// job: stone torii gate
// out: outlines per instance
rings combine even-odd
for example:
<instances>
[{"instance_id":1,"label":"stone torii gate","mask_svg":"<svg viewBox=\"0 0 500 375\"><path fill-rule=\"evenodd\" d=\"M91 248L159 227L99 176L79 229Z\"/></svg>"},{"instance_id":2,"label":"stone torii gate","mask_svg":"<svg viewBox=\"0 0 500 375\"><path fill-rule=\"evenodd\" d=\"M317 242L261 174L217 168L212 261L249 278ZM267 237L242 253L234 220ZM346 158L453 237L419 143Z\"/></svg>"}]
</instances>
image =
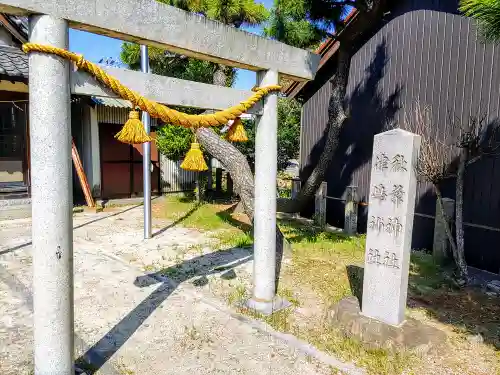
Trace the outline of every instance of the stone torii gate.
<instances>
[{"instance_id":1,"label":"stone torii gate","mask_svg":"<svg viewBox=\"0 0 500 375\"><path fill-rule=\"evenodd\" d=\"M70 97L71 93L83 95L116 96L83 73L71 71L68 61L51 55L31 53L29 57L29 85L31 154L34 331L35 375L68 375L74 372L73 339L73 267ZM161 47L174 52L235 67L257 71L257 86L278 84L279 74L298 80L312 80L319 64L319 55L259 37L151 0L0 0L0 12L30 16L30 42L68 49L68 27L88 31L146 45ZM275 293L277 133L277 94L271 94L252 112L258 115L256 142L254 257L253 296L248 305L260 311L272 310L276 303ZM214 109L221 109L234 105L251 96L252 92L244 91L113 68L105 69L132 89L149 98L165 104Z\"/></svg>"}]
</instances>

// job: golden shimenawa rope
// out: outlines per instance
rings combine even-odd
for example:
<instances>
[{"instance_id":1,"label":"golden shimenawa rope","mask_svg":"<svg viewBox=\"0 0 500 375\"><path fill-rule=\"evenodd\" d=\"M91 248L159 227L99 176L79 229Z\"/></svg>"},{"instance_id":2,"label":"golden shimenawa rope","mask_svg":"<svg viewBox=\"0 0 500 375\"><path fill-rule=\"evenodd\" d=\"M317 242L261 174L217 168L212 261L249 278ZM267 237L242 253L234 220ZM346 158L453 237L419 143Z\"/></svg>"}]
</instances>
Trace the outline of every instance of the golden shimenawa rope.
<instances>
[{"instance_id":1,"label":"golden shimenawa rope","mask_svg":"<svg viewBox=\"0 0 500 375\"><path fill-rule=\"evenodd\" d=\"M141 110L146 111L154 118L159 118L166 123L192 128L203 127L218 126L226 124L230 120L234 120L253 106L265 96L272 92L280 91L281 86L277 85L272 85L256 89L254 94L249 98L239 104L221 111L210 114L192 115L177 111L159 103L148 99L124 86L120 81L106 73L104 70L97 65L87 60L82 56L61 48L46 45L31 43L27 43L22 46L25 53L34 52L39 52L57 55L75 63L78 68L89 73L123 99L131 101L133 107L139 107Z\"/></svg>"}]
</instances>

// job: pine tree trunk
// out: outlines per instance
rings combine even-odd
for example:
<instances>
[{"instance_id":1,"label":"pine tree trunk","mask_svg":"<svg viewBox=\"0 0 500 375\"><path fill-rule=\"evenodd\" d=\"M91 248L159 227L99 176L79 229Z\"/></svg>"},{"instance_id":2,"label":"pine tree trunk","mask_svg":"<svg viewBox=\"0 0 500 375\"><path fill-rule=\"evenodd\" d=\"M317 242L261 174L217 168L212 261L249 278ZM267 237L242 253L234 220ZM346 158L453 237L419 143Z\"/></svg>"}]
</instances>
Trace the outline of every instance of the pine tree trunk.
<instances>
[{"instance_id":1,"label":"pine tree trunk","mask_svg":"<svg viewBox=\"0 0 500 375\"><path fill-rule=\"evenodd\" d=\"M456 240L457 248L455 257L456 266L457 266L460 278L466 283L468 282L468 271L465 259L464 228L463 218L464 188L465 170L468 157L468 149L464 146L460 151L459 165L458 167L456 185L456 211L455 215L456 223Z\"/></svg>"},{"instance_id":2,"label":"pine tree trunk","mask_svg":"<svg viewBox=\"0 0 500 375\"><path fill-rule=\"evenodd\" d=\"M244 155L230 143L226 141L210 129L206 128L199 128L196 133L197 140L210 155L220 161L229 172L233 179L235 192L239 195L244 206L244 213L253 221L254 199L254 182L253 175L245 155Z\"/></svg>"},{"instance_id":3,"label":"pine tree trunk","mask_svg":"<svg viewBox=\"0 0 500 375\"><path fill-rule=\"evenodd\" d=\"M348 80L351 57L349 47L341 45L338 52L338 63L336 73L333 80L332 91L329 101L328 111L327 136L323 150L315 167L300 191L296 200L293 205L295 212L300 211L314 196L318 188L324 180L331 161L339 144L339 138L341 130L347 117L345 106L345 98Z\"/></svg>"}]
</instances>

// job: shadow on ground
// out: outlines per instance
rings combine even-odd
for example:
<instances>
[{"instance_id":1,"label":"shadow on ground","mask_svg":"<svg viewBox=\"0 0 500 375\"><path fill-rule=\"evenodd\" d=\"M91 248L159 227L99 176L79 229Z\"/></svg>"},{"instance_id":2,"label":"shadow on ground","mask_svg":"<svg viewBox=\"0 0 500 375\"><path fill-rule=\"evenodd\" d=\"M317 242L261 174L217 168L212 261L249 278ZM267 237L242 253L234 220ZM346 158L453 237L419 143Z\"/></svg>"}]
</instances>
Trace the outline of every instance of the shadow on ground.
<instances>
[{"instance_id":1,"label":"shadow on ground","mask_svg":"<svg viewBox=\"0 0 500 375\"><path fill-rule=\"evenodd\" d=\"M89 364L86 369L88 374L95 374L125 343L145 321L175 290L180 284L194 277L199 277L193 281L193 285L202 286L208 283L207 276L220 273L222 278L231 278L234 273L233 268L252 260L253 255L246 249L233 248L200 256L183 262L179 264L165 269L161 271L138 277L134 280L134 285L141 288L159 284L157 288L131 311L84 354L77 362Z\"/></svg>"},{"instance_id":2,"label":"shadow on ground","mask_svg":"<svg viewBox=\"0 0 500 375\"><path fill-rule=\"evenodd\" d=\"M441 322L453 326L456 332L468 335L481 335L485 343L492 346L496 349L500 350L500 298L486 295L480 286L472 286L461 289L455 288L451 278L453 270L449 268L443 268L438 266L433 262L432 257L426 254L413 253L411 257L408 297L408 307L424 309L428 316ZM348 265L346 269L352 294L362 301L364 268L354 265Z\"/></svg>"}]
</instances>

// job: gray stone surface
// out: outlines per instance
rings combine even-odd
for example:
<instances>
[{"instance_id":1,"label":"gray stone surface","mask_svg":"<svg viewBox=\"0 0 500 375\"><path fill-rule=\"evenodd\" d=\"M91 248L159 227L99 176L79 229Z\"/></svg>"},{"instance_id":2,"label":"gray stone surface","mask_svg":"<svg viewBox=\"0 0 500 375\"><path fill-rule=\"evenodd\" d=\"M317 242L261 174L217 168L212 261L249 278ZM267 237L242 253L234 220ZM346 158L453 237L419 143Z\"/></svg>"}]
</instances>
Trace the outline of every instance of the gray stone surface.
<instances>
[{"instance_id":1,"label":"gray stone surface","mask_svg":"<svg viewBox=\"0 0 500 375\"><path fill-rule=\"evenodd\" d=\"M265 316L269 316L279 311L292 307L292 304L288 301L278 296L277 296L270 302L263 302L252 299L250 299L244 303L242 307L252 310L261 314Z\"/></svg>"},{"instance_id":2,"label":"gray stone surface","mask_svg":"<svg viewBox=\"0 0 500 375\"><path fill-rule=\"evenodd\" d=\"M455 208L455 200L448 198L443 198L442 202L444 210L444 220L441 211L441 207L438 201L436 201L436 210L434 231L433 244L433 256L437 263L444 263L450 258L449 255L451 250L445 227L447 225L452 228L451 224L454 222Z\"/></svg>"},{"instance_id":3,"label":"gray stone surface","mask_svg":"<svg viewBox=\"0 0 500 375\"><path fill-rule=\"evenodd\" d=\"M0 12L25 14L36 13L46 14L69 20L72 27L125 40L142 44L154 45L165 48L170 51L246 69L259 70L275 70L292 77L308 80L313 79L319 63L319 55L251 34L195 14L188 13L153 0L110 0L104 1L84 0L6 0L0 0Z\"/></svg>"},{"instance_id":4,"label":"gray stone surface","mask_svg":"<svg viewBox=\"0 0 500 375\"><path fill-rule=\"evenodd\" d=\"M238 104L251 96L253 92L249 90L241 90L179 79L117 68L102 67L111 75L121 81L124 85L148 98L163 104L211 109L223 109ZM71 71L71 86L73 94L88 96L107 97L118 97L113 92L103 86L87 73L82 71ZM260 113L262 106L258 104L247 113Z\"/></svg>"},{"instance_id":5,"label":"gray stone surface","mask_svg":"<svg viewBox=\"0 0 500 375\"><path fill-rule=\"evenodd\" d=\"M37 53L29 55L30 80L29 78L31 179L32 204L33 282L35 375L70 375L73 371L73 284L72 187L71 130L69 72L69 62L61 58ZM68 48L68 26L67 21L44 15L30 17L30 42L53 45L62 48Z\"/></svg>"},{"instance_id":6,"label":"gray stone surface","mask_svg":"<svg viewBox=\"0 0 500 375\"><path fill-rule=\"evenodd\" d=\"M388 324L399 325L404 321L406 305L410 256L416 188L416 176L414 167L417 160L420 143L419 136L400 129L395 129L376 135L374 141L370 190L363 290L362 311L366 316L377 319Z\"/></svg>"},{"instance_id":7,"label":"gray stone surface","mask_svg":"<svg viewBox=\"0 0 500 375\"><path fill-rule=\"evenodd\" d=\"M402 325L398 327L367 317L360 313L359 303L356 297L351 296L341 300L331 313L331 317L334 324L339 326L346 334L359 340L369 347L378 348L399 348L414 349L421 354L437 347L445 342L447 337L445 332L414 319L408 319Z\"/></svg>"},{"instance_id":8,"label":"gray stone surface","mask_svg":"<svg viewBox=\"0 0 500 375\"><path fill-rule=\"evenodd\" d=\"M255 143L255 188L254 211L254 274L253 279L254 285L253 296L254 300L265 302L272 302L275 296L276 243L276 203L277 187L276 183L277 173L277 128L278 124L277 111L278 98L276 93L264 98L264 108L262 116L258 118ZM274 71L260 72L257 77L257 85L265 85L278 84L278 72Z\"/></svg>"},{"instance_id":9,"label":"gray stone surface","mask_svg":"<svg viewBox=\"0 0 500 375\"><path fill-rule=\"evenodd\" d=\"M357 233L358 213L358 205L357 186L348 186L346 189L345 215L344 226L344 233L349 235L353 235Z\"/></svg>"}]
</instances>

